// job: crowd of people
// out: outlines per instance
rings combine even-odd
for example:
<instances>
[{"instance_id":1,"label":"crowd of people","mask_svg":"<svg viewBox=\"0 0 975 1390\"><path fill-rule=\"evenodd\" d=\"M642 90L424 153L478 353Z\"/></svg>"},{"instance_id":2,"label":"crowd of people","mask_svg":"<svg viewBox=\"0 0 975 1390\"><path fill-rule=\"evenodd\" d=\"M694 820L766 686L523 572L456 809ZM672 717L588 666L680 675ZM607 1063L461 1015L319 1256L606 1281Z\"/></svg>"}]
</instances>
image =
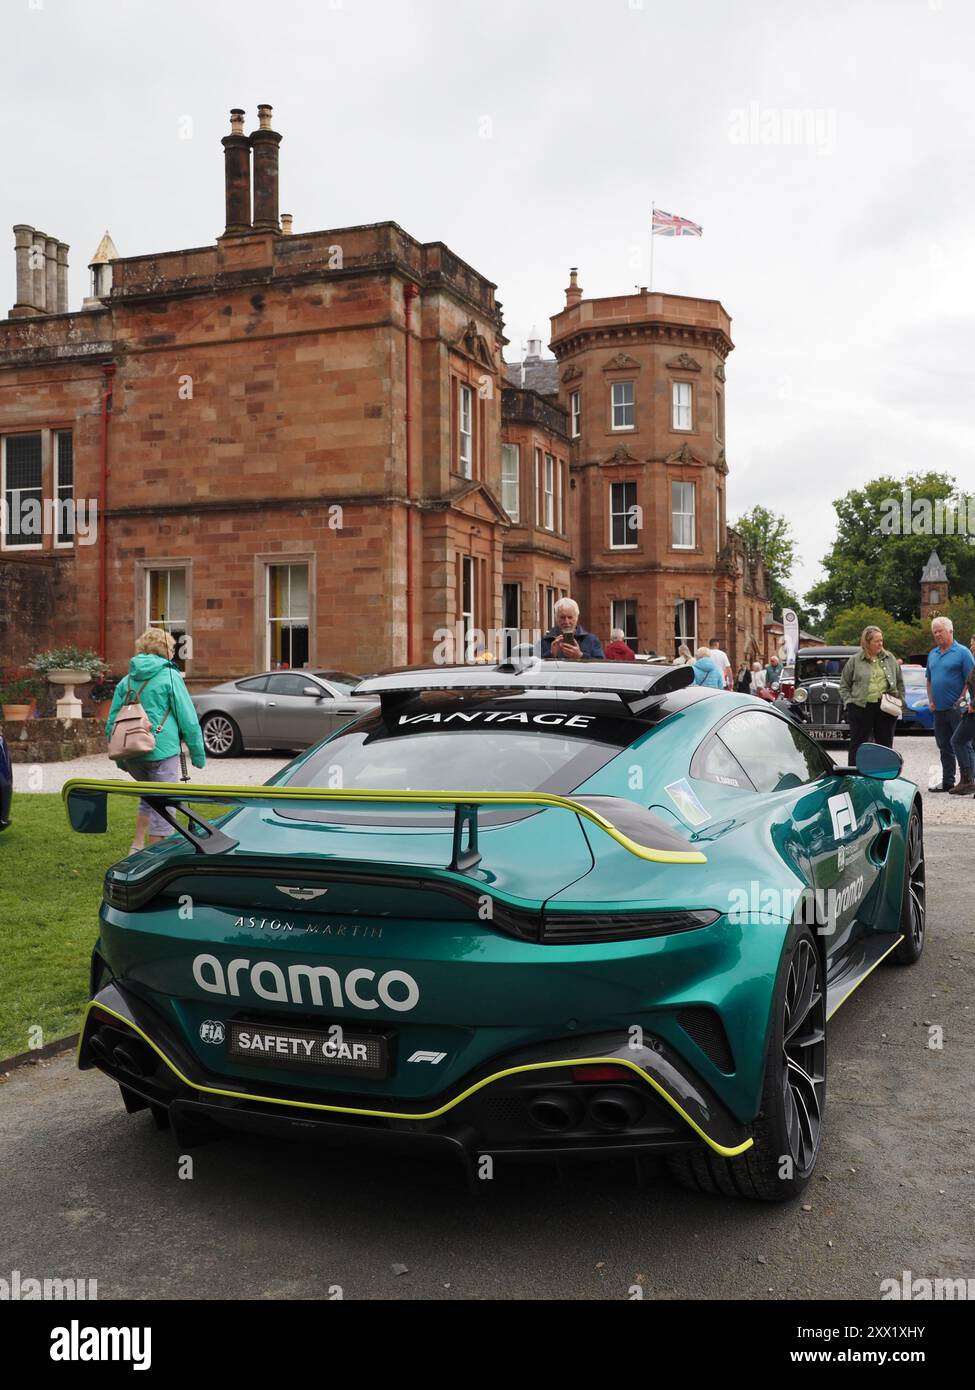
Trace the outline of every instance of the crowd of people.
<instances>
[{"instance_id":1,"label":"crowd of people","mask_svg":"<svg viewBox=\"0 0 975 1390\"><path fill-rule=\"evenodd\" d=\"M926 660L927 699L933 716L935 738L941 759L942 781L930 791L975 796L975 634L967 648L955 640L951 618L936 615L931 624L933 646ZM839 674L839 691L850 732L849 760L852 765L861 744L869 741L891 748L906 696L901 660L885 648L881 628L871 624L862 631L859 649L847 659ZM766 665L759 661L742 662L735 671L718 638L712 638L694 651L681 643L674 662L692 666L695 684L752 695L779 690L785 669L777 654ZM538 651L542 658L636 660L621 628L613 628L605 652L598 637L581 626L579 605L568 596L555 604L555 625L541 640Z\"/></svg>"}]
</instances>

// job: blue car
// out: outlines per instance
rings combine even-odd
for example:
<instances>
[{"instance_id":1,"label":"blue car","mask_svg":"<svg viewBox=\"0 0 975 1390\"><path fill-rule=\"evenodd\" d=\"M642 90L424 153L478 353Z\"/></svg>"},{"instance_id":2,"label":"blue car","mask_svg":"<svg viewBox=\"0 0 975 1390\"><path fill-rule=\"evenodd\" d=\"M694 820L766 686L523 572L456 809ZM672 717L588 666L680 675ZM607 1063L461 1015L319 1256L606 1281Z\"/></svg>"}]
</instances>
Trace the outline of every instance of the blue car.
<instances>
[{"instance_id":1,"label":"blue car","mask_svg":"<svg viewBox=\"0 0 975 1390\"><path fill-rule=\"evenodd\" d=\"M903 714L898 726L898 733L933 732L934 723L933 712L928 704L926 685L926 672L924 666L904 664L902 670L905 686L906 697Z\"/></svg>"},{"instance_id":2,"label":"blue car","mask_svg":"<svg viewBox=\"0 0 975 1390\"><path fill-rule=\"evenodd\" d=\"M3 735L0 733L0 831L6 829L10 822L10 811L12 796L12 774L10 757Z\"/></svg>"}]
</instances>

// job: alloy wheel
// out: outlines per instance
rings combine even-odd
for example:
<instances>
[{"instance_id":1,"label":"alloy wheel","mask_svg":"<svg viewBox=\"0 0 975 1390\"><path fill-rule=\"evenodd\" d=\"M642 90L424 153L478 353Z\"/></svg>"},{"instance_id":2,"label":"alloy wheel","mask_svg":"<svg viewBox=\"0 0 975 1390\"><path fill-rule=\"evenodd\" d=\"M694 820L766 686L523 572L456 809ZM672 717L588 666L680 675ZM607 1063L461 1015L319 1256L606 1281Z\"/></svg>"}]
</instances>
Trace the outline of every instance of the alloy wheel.
<instances>
[{"instance_id":1,"label":"alloy wheel","mask_svg":"<svg viewBox=\"0 0 975 1390\"><path fill-rule=\"evenodd\" d=\"M909 930L916 950L920 948L924 935L926 908L925 881L925 862L920 820L916 814L911 817L909 826L907 847L909 908L910 916Z\"/></svg>"},{"instance_id":2,"label":"alloy wheel","mask_svg":"<svg viewBox=\"0 0 975 1390\"><path fill-rule=\"evenodd\" d=\"M207 752L216 756L222 756L229 752L234 742L235 733L233 727L228 719L221 715L215 715L207 720L203 729L204 742Z\"/></svg>"},{"instance_id":3,"label":"alloy wheel","mask_svg":"<svg viewBox=\"0 0 975 1390\"><path fill-rule=\"evenodd\" d=\"M814 945L809 940L800 940L789 966L784 1002L782 1074L782 1088L786 1129L792 1160L798 1173L806 1172L812 1164L817 1152L822 1128L825 1097L825 998L822 984L820 959Z\"/></svg>"}]
</instances>

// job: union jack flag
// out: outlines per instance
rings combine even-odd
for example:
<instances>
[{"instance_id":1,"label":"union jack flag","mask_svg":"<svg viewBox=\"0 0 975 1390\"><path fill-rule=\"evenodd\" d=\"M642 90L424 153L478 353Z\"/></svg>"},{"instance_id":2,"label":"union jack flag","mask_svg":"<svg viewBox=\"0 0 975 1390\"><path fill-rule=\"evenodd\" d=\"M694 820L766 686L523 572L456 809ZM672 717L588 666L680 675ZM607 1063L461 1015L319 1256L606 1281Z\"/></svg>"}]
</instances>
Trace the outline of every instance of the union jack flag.
<instances>
[{"instance_id":1,"label":"union jack flag","mask_svg":"<svg viewBox=\"0 0 975 1390\"><path fill-rule=\"evenodd\" d=\"M701 226L683 217L669 213L654 207L652 213L652 235L671 236L691 235L700 237L703 230Z\"/></svg>"}]
</instances>

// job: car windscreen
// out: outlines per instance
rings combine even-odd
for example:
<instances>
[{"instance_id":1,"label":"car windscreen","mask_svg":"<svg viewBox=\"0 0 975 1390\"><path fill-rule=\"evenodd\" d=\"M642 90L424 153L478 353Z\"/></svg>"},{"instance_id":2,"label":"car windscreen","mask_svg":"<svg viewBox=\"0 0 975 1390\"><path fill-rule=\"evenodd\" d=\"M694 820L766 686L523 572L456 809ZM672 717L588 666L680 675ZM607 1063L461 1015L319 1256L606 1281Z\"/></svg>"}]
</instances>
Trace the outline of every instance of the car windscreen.
<instances>
[{"instance_id":1,"label":"car windscreen","mask_svg":"<svg viewBox=\"0 0 975 1390\"><path fill-rule=\"evenodd\" d=\"M314 673L337 689L343 697L350 695L353 688L361 682L361 677L344 672L320 670Z\"/></svg>"},{"instance_id":2,"label":"car windscreen","mask_svg":"<svg viewBox=\"0 0 975 1390\"><path fill-rule=\"evenodd\" d=\"M802 682L826 678L839 679L848 658L843 656L831 656L833 657L806 658L797 663L796 670L796 680Z\"/></svg>"}]
</instances>

